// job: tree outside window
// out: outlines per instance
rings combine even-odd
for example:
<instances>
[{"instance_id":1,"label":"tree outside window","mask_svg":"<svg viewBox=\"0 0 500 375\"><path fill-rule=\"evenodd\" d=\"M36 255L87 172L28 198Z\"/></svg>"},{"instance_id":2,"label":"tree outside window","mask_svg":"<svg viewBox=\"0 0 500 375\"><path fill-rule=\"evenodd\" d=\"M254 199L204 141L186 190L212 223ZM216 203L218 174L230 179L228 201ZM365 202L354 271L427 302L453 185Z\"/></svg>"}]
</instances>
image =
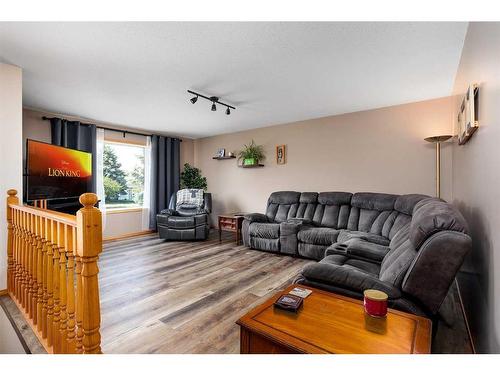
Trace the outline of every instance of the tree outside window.
<instances>
[{"instance_id":1,"label":"tree outside window","mask_svg":"<svg viewBox=\"0 0 500 375\"><path fill-rule=\"evenodd\" d=\"M116 209L138 207L142 207L144 198L143 194L144 188L144 156L145 148L140 146L128 144L105 142L104 148L103 161L104 186L106 207L110 209Z\"/></svg>"}]
</instances>

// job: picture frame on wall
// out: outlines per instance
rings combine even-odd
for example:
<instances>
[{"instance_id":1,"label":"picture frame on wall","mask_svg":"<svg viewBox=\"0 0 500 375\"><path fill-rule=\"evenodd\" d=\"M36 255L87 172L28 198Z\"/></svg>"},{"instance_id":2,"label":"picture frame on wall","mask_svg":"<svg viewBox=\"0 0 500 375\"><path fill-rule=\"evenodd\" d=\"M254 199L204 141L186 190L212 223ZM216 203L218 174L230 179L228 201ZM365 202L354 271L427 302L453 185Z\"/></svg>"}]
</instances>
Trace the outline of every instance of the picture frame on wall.
<instances>
[{"instance_id":1,"label":"picture frame on wall","mask_svg":"<svg viewBox=\"0 0 500 375\"><path fill-rule=\"evenodd\" d=\"M469 86L469 87L461 102L457 117L457 121L458 141L459 145L463 145L468 142L479 126L478 115L479 88L477 84L474 84Z\"/></svg>"},{"instance_id":2,"label":"picture frame on wall","mask_svg":"<svg viewBox=\"0 0 500 375\"><path fill-rule=\"evenodd\" d=\"M220 158L226 157L225 156L225 149L223 148L219 148L217 151L217 152L216 156Z\"/></svg>"},{"instance_id":3,"label":"picture frame on wall","mask_svg":"<svg viewBox=\"0 0 500 375\"><path fill-rule=\"evenodd\" d=\"M277 145L276 148L276 160L277 164L285 164L286 162L286 145Z\"/></svg>"}]
</instances>

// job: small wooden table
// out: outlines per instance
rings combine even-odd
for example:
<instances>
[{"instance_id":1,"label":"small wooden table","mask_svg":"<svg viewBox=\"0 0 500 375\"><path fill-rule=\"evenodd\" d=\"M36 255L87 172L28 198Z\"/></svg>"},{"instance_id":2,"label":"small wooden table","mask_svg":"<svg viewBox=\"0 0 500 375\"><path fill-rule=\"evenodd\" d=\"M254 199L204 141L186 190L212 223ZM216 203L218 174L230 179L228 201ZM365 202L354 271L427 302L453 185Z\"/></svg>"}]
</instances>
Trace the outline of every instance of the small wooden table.
<instances>
[{"instance_id":1,"label":"small wooden table","mask_svg":"<svg viewBox=\"0 0 500 375\"><path fill-rule=\"evenodd\" d=\"M235 232L236 236L236 244L239 245L241 238L241 233L242 223L244 219L244 213L232 213L228 214L220 215L218 217L219 241L223 240L222 239L222 231Z\"/></svg>"},{"instance_id":2,"label":"small wooden table","mask_svg":"<svg viewBox=\"0 0 500 375\"><path fill-rule=\"evenodd\" d=\"M240 327L240 352L245 354L252 353L258 354L275 353L287 354L294 353L337 353L341 354L352 353L362 354L367 353L383 353L387 354L402 353L430 353L431 345L431 321L425 318L390 309L386 318L374 318L365 314L362 301L323 291L311 287L304 287L314 292L304 299L303 305L297 314L274 308L273 304L278 297L297 286L305 288L299 285L292 285L283 292L277 294L239 319L237 323Z\"/></svg>"}]
</instances>

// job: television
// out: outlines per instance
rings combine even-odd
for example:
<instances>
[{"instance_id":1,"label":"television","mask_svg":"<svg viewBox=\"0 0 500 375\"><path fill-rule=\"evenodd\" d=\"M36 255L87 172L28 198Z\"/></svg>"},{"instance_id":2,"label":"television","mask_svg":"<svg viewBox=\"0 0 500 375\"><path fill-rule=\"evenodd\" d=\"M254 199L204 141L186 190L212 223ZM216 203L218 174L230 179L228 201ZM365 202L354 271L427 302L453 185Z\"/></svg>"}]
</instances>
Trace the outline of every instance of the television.
<instances>
[{"instance_id":1,"label":"television","mask_svg":"<svg viewBox=\"0 0 500 375\"><path fill-rule=\"evenodd\" d=\"M27 201L41 200L72 199L78 198L82 194L91 191L92 183L92 154L90 153L32 140L28 138L26 147L27 153L26 162L27 166L26 185L26 197Z\"/></svg>"}]
</instances>

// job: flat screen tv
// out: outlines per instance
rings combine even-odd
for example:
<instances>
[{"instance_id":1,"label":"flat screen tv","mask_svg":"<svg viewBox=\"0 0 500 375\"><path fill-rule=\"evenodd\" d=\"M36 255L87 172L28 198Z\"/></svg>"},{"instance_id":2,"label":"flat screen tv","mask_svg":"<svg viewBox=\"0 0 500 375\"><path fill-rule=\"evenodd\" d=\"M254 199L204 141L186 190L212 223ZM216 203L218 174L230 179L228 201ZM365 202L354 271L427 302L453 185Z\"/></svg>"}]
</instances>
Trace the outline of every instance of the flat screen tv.
<instances>
[{"instance_id":1,"label":"flat screen tv","mask_svg":"<svg viewBox=\"0 0 500 375\"><path fill-rule=\"evenodd\" d=\"M82 194L91 191L92 175L92 154L90 153L27 139L27 156L26 161L27 165L26 192L28 201L39 200L44 199L48 200L77 198Z\"/></svg>"}]
</instances>

